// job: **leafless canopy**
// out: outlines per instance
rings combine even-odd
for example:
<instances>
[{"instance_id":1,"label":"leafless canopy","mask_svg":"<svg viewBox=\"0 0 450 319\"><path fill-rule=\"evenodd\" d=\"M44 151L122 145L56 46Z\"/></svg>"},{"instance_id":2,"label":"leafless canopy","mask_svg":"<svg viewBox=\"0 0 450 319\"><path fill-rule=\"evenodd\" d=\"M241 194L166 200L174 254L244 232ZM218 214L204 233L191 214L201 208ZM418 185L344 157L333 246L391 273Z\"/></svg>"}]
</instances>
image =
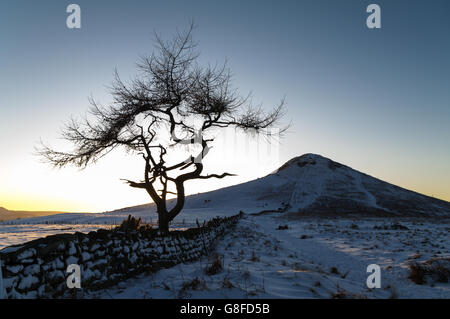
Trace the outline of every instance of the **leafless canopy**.
<instances>
[{"instance_id":1,"label":"leafless canopy","mask_svg":"<svg viewBox=\"0 0 450 319\"><path fill-rule=\"evenodd\" d=\"M144 179L140 181L125 181L132 187L145 189L157 206L159 218L159 226L162 231L168 231L168 223L179 214L184 205L185 195L184 182L194 179L222 178L233 174L226 173L207 175L202 175L203 167L201 160L207 153L213 138L207 138L207 132L226 127L236 127L246 131L251 130L264 134L269 134L268 129L276 125L283 114L283 101L269 113L265 113L259 108L251 107L248 98L241 97L231 86L231 74L225 63L223 66L199 66L197 62L196 44L192 40L193 25L185 32L177 32L171 41L164 41L156 34L157 51L149 57L143 57L137 65L139 71L138 75L128 83L122 81L116 71L111 89L112 103L106 106L100 105L92 99L88 117L82 121L72 119L63 130L62 136L73 145L73 152L59 152L43 144L38 150L39 154L56 167L63 167L70 164L83 168L107 154L112 150L121 146L142 156L145 162ZM172 165L166 164L166 155L174 145L189 143L194 140L202 147L198 155L191 155ZM176 203L170 210L167 206L167 196L170 192L176 195ZM169 191L168 183L173 183L174 192Z\"/></svg>"}]
</instances>

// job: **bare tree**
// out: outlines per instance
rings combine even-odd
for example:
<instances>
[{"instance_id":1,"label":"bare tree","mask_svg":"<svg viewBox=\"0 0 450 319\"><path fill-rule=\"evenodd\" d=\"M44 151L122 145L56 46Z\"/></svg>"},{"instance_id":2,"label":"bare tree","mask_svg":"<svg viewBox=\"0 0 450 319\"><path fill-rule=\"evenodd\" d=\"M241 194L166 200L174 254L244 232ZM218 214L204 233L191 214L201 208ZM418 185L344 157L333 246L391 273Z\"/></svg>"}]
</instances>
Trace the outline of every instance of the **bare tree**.
<instances>
[{"instance_id":1,"label":"bare tree","mask_svg":"<svg viewBox=\"0 0 450 319\"><path fill-rule=\"evenodd\" d=\"M128 83L122 82L116 70L115 79L111 88L112 102L104 107L91 98L88 116L83 120L72 120L63 128L62 137L73 145L73 151L67 152L57 151L43 144L38 149L39 154L56 167L63 167L70 164L83 168L121 146L141 156L144 161L144 179L140 181L125 180L131 187L145 189L157 207L159 229L164 232L168 231L169 223L182 211L185 201L185 181L198 179L219 178L234 175L229 173L202 175L203 169L202 159L206 156L215 137L208 136L226 127L234 127L247 131L251 130L264 134L270 134L269 128L274 127L283 114L283 101L269 113L264 113L260 107L253 107L247 98L241 97L231 86L231 75L227 66L199 66L196 45L192 39L193 25L185 32L177 32L171 41L164 41L156 34L157 51L149 57L141 58L137 66L140 71L136 77ZM190 154L177 163L166 164L166 156L175 146L196 143L199 147L198 154ZM176 196L175 204L168 208L168 193Z\"/></svg>"}]
</instances>

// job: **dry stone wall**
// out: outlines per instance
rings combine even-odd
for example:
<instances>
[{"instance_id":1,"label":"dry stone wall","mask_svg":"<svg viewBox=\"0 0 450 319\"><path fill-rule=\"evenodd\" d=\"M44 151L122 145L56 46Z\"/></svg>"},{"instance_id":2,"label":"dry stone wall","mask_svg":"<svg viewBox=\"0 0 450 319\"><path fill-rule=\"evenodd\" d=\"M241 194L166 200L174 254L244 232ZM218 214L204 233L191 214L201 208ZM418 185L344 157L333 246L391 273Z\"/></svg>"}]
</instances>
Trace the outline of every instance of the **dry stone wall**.
<instances>
[{"instance_id":1,"label":"dry stone wall","mask_svg":"<svg viewBox=\"0 0 450 319\"><path fill-rule=\"evenodd\" d=\"M7 298L57 298L75 296L78 289L68 289L66 280L69 273L65 273L70 264L80 265L81 274L81 290L94 290L107 287L140 273L157 271L158 269L170 267L179 263L193 261L212 250L216 240L230 230L237 222L241 214L226 218L215 218L202 227L194 228L183 231L172 231L168 235L164 235L153 229L141 229L137 231L99 230L86 234L82 233L54 235L32 241L22 245L8 247L0 251L0 259L2 264L3 284Z\"/></svg>"}]
</instances>

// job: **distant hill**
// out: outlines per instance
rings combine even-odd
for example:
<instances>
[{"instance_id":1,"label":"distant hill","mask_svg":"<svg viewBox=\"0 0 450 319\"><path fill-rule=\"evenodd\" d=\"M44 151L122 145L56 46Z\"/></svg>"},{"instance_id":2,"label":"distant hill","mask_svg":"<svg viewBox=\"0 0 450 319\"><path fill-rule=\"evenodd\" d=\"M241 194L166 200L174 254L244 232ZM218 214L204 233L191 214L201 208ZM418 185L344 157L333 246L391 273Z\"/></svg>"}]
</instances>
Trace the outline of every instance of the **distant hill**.
<instances>
[{"instance_id":1,"label":"distant hill","mask_svg":"<svg viewBox=\"0 0 450 319\"><path fill-rule=\"evenodd\" d=\"M288 161L275 173L281 178L289 179L293 181L286 211L317 215L324 214L360 214L394 216L450 216L450 202L431 197L388 183L316 154L306 154Z\"/></svg>"},{"instance_id":2,"label":"distant hill","mask_svg":"<svg viewBox=\"0 0 450 319\"><path fill-rule=\"evenodd\" d=\"M37 217L54 215L64 213L62 212L51 212L45 211L41 212L37 211L12 211L5 209L7 208L0 207L0 221L5 221L19 219Z\"/></svg>"}]
</instances>

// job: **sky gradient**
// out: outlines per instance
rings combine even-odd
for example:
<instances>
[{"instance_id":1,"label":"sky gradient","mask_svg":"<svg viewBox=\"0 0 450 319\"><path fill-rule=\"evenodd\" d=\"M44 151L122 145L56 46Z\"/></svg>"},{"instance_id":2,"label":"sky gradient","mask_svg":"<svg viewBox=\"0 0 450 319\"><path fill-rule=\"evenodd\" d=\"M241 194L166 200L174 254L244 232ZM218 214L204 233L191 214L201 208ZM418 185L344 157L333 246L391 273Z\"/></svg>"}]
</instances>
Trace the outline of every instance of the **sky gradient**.
<instances>
[{"instance_id":1,"label":"sky gradient","mask_svg":"<svg viewBox=\"0 0 450 319\"><path fill-rule=\"evenodd\" d=\"M234 74L234 84L244 95L251 91L255 101L270 109L285 95L288 109L286 120L292 120L292 126L279 147L279 155L264 160L251 152L243 157L239 147L231 147L225 158L220 151L206 160L207 172L232 171L240 176L217 181L211 180L188 184L188 193L194 193L238 183L265 175L291 158L306 153L317 153L391 183L435 197L450 201L450 51L450 2L445 0L419 1L310 0L305 1L41 1L6 0L1 3L0 19L0 206L17 210L104 211L149 202L148 195L121 183L120 178L141 179L142 161L117 152L83 171L73 168L56 170L40 162L33 152L40 138L54 145L63 145L57 138L59 129L70 116L84 115L90 94L102 102L110 101L107 87L111 82L115 67L125 80L135 75L135 64L140 56L151 53L153 29L168 38L177 28L185 28L192 19L197 26L194 36L202 53L201 61L213 63L227 61ZM73 31L66 27L66 5L78 3L82 11L82 29ZM366 27L366 6L375 2L381 6L382 29L371 30Z\"/></svg>"}]
</instances>

